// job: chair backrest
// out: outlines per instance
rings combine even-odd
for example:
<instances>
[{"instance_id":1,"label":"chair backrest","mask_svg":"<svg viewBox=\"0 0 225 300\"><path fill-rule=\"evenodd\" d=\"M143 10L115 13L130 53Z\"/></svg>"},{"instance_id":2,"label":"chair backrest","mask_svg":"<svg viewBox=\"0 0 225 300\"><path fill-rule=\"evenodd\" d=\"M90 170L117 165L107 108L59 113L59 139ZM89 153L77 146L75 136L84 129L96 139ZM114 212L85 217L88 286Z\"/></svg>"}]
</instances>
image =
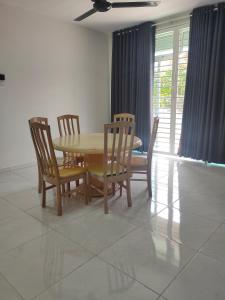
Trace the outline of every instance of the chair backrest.
<instances>
[{"instance_id":1,"label":"chair backrest","mask_svg":"<svg viewBox=\"0 0 225 300\"><path fill-rule=\"evenodd\" d=\"M52 141L51 133L49 125L41 124L37 122L33 122L33 124L29 119L29 124L32 138L38 162L39 165L41 169L42 175L48 177L59 177L59 172L58 170L56 158Z\"/></svg>"},{"instance_id":2,"label":"chair backrest","mask_svg":"<svg viewBox=\"0 0 225 300\"><path fill-rule=\"evenodd\" d=\"M38 123L46 125L48 125L48 118L42 117L34 117L30 119L29 122L30 123Z\"/></svg>"},{"instance_id":3,"label":"chair backrest","mask_svg":"<svg viewBox=\"0 0 225 300\"><path fill-rule=\"evenodd\" d=\"M151 134L149 146L148 151L148 162L150 163L152 158L153 150L155 143L158 129L159 119L158 117L154 117L153 122L152 132Z\"/></svg>"},{"instance_id":4,"label":"chair backrest","mask_svg":"<svg viewBox=\"0 0 225 300\"><path fill-rule=\"evenodd\" d=\"M58 125L60 136L69 135L71 135L80 134L80 130L79 117L78 115L72 115L66 114L68 115L64 115L57 117Z\"/></svg>"},{"instance_id":5,"label":"chair backrest","mask_svg":"<svg viewBox=\"0 0 225 300\"><path fill-rule=\"evenodd\" d=\"M118 114L115 114L114 117L114 122L131 122L135 123L135 115L127 113L122 113Z\"/></svg>"},{"instance_id":6,"label":"chair backrest","mask_svg":"<svg viewBox=\"0 0 225 300\"><path fill-rule=\"evenodd\" d=\"M113 123L104 125L104 177L117 176L130 171L130 164L132 151L133 147L134 137L135 123L131 122L115 122Z\"/></svg>"}]
</instances>

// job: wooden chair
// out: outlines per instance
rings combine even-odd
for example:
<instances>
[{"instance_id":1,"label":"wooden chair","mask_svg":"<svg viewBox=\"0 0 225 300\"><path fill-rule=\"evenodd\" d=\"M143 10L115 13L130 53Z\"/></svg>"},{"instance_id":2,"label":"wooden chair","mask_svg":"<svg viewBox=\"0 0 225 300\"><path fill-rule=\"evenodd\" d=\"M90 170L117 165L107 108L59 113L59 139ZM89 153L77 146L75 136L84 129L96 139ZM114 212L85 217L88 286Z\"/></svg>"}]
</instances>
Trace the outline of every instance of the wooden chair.
<instances>
[{"instance_id":1,"label":"wooden chair","mask_svg":"<svg viewBox=\"0 0 225 300\"><path fill-rule=\"evenodd\" d=\"M39 123L41 124L48 125L48 118L42 117L34 117L29 120L29 123ZM40 168L38 164L38 163L37 161L38 169L38 193L41 193L42 191L42 180ZM57 165L59 166L63 166L64 164L64 159L60 158L57 158Z\"/></svg>"},{"instance_id":2,"label":"wooden chair","mask_svg":"<svg viewBox=\"0 0 225 300\"><path fill-rule=\"evenodd\" d=\"M48 125L48 118L42 117L34 117L29 120L29 123L38 123L46 125ZM42 191L42 180L40 167L38 163L38 162L37 160L38 172L38 193L41 193Z\"/></svg>"},{"instance_id":3,"label":"wooden chair","mask_svg":"<svg viewBox=\"0 0 225 300\"><path fill-rule=\"evenodd\" d=\"M135 123L135 115L127 113L122 113L118 114L115 114L114 117L114 122L131 122Z\"/></svg>"},{"instance_id":4,"label":"wooden chair","mask_svg":"<svg viewBox=\"0 0 225 300\"><path fill-rule=\"evenodd\" d=\"M80 134L80 130L79 117L78 115L73 115L68 114L64 115L57 117L58 125L60 136L69 135L73 135Z\"/></svg>"},{"instance_id":5,"label":"wooden chair","mask_svg":"<svg viewBox=\"0 0 225 300\"><path fill-rule=\"evenodd\" d=\"M51 136L50 127L51 126L29 121L30 129L33 142L36 154L42 177L42 207L46 207L46 190L51 188L56 187L57 191L57 212L58 216L62 216L62 195L71 195L72 191L65 193L62 192L61 187L66 184L70 184L70 182L75 181L79 179L83 179L84 185L84 191L86 204L88 204L88 198L86 182L86 170L82 167L77 166L73 168L63 167L58 167ZM51 187L46 187L46 182L51 184Z\"/></svg>"},{"instance_id":6,"label":"wooden chair","mask_svg":"<svg viewBox=\"0 0 225 300\"><path fill-rule=\"evenodd\" d=\"M80 133L80 129L79 116L77 115L73 115L68 114L64 115L57 117L58 125L60 136L71 135L79 135ZM84 157L78 153L78 154L66 152L64 152L64 162L71 166L75 166L79 164L83 164L84 160Z\"/></svg>"},{"instance_id":7,"label":"wooden chair","mask_svg":"<svg viewBox=\"0 0 225 300\"><path fill-rule=\"evenodd\" d=\"M152 197L151 177L151 172L152 160L153 150L157 134L159 119L158 117L154 117L153 126L148 149L147 156L134 155L132 156L130 166L131 164L131 172L134 174L146 174L148 178L144 179L133 179L132 177L132 181L147 181L148 190L149 194L149 197Z\"/></svg>"},{"instance_id":8,"label":"wooden chair","mask_svg":"<svg viewBox=\"0 0 225 300\"><path fill-rule=\"evenodd\" d=\"M94 185L90 183L90 187L94 189L98 192L104 196L104 210L107 215L108 212L108 189L111 185L113 191L117 182L121 187L126 189L127 193L127 197L128 207L132 207L130 184L130 179L131 175L130 170L130 163L133 145L134 135L134 130L135 124L132 122L114 122L116 123L108 124L104 125L104 150L103 165L91 165L88 169L89 174L95 178L103 182L104 189L103 191ZM126 185L123 184L126 182Z\"/></svg>"}]
</instances>

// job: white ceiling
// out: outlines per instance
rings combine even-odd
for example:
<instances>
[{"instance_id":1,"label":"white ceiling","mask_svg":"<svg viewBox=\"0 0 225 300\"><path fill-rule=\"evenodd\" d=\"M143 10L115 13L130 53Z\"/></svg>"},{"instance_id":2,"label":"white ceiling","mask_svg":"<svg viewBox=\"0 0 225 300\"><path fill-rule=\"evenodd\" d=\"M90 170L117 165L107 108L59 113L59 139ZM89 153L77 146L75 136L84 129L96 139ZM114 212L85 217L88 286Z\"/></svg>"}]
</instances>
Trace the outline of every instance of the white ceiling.
<instances>
[{"instance_id":1,"label":"white ceiling","mask_svg":"<svg viewBox=\"0 0 225 300\"><path fill-rule=\"evenodd\" d=\"M111 32L118 29L126 27L146 21L154 20L189 11L196 7L218 2L218 0L161 0L161 4L157 7L142 8L118 9L113 9L105 13L96 13L78 24L92 29L106 32ZM76 17L82 14L93 7L91 0L0 0L0 3L28 10L70 22ZM132 0L112 0L115 2L127 2Z\"/></svg>"}]
</instances>

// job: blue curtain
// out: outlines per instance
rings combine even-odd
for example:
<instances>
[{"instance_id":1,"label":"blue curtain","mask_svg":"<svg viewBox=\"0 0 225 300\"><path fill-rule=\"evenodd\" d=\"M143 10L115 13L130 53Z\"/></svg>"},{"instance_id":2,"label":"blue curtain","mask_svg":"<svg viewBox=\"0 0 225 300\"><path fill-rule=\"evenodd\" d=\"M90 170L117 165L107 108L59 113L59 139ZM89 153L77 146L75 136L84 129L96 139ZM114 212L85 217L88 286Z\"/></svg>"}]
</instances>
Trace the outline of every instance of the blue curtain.
<instances>
[{"instance_id":1,"label":"blue curtain","mask_svg":"<svg viewBox=\"0 0 225 300\"><path fill-rule=\"evenodd\" d=\"M179 155L209 162L221 163L225 163L225 3L221 3L215 6L213 5L197 8L193 12L191 20L189 57L183 115L181 139L180 144Z\"/></svg>"},{"instance_id":2,"label":"blue curtain","mask_svg":"<svg viewBox=\"0 0 225 300\"><path fill-rule=\"evenodd\" d=\"M134 114L136 118L136 135L142 139L143 145L140 150L147 151L149 142L151 122L151 100L153 81L154 62L155 40L155 28L151 22L148 22L143 24L130 28L114 32L113 35L112 71L111 107L112 117L113 120L113 114L126 112Z\"/></svg>"}]
</instances>

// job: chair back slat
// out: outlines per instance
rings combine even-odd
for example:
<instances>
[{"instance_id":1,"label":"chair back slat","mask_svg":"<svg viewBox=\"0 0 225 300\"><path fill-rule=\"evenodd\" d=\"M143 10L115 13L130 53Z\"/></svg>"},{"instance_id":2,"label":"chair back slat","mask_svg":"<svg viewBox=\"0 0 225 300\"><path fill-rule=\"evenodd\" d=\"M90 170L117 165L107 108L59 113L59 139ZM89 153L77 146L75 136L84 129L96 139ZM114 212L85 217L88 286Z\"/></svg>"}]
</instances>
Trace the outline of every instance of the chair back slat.
<instances>
[{"instance_id":1,"label":"chair back slat","mask_svg":"<svg viewBox=\"0 0 225 300\"><path fill-rule=\"evenodd\" d=\"M80 127L79 120L79 116L75 115L70 115L66 114L68 115L64 115L57 117L58 125L60 136L69 135L73 135L80 134Z\"/></svg>"},{"instance_id":2,"label":"chair back slat","mask_svg":"<svg viewBox=\"0 0 225 300\"><path fill-rule=\"evenodd\" d=\"M115 114L114 117L114 122L131 122L135 123L135 115L127 113L122 113L118 114Z\"/></svg>"},{"instance_id":3,"label":"chair back slat","mask_svg":"<svg viewBox=\"0 0 225 300\"><path fill-rule=\"evenodd\" d=\"M118 176L126 172L130 172L130 162L134 139L134 132L135 124L132 122L115 122L110 124L106 124L104 127L104 177L114 176Z\"/></svg>"},{"instance_id":4,"label":"chair back slat","mask_svg":"<svg viewBox=\"0 0 225 300\"><path fill-rule=\"evenodd\" d=\"M29 122L32 139L34 144L37 159L40 166L41 170L43 176L52 177L58 177L59 175L56 158L52 141L50 129L50 126L34 122L35 123Z\"/></svg>"},{"instance_id":5,"label":"chair back slat","mask_svg":"<svg viewBox=\"0 0 225 300\"><path fill-rule=\"evenodd\" d=\"M153 151L153 150L155 143L158 129L159 119L158 117L154 117L153 122L152 132L151 134L149 146L147 155L148 157L148 161L151 162Z\"/></svg>"}]
</instances>

